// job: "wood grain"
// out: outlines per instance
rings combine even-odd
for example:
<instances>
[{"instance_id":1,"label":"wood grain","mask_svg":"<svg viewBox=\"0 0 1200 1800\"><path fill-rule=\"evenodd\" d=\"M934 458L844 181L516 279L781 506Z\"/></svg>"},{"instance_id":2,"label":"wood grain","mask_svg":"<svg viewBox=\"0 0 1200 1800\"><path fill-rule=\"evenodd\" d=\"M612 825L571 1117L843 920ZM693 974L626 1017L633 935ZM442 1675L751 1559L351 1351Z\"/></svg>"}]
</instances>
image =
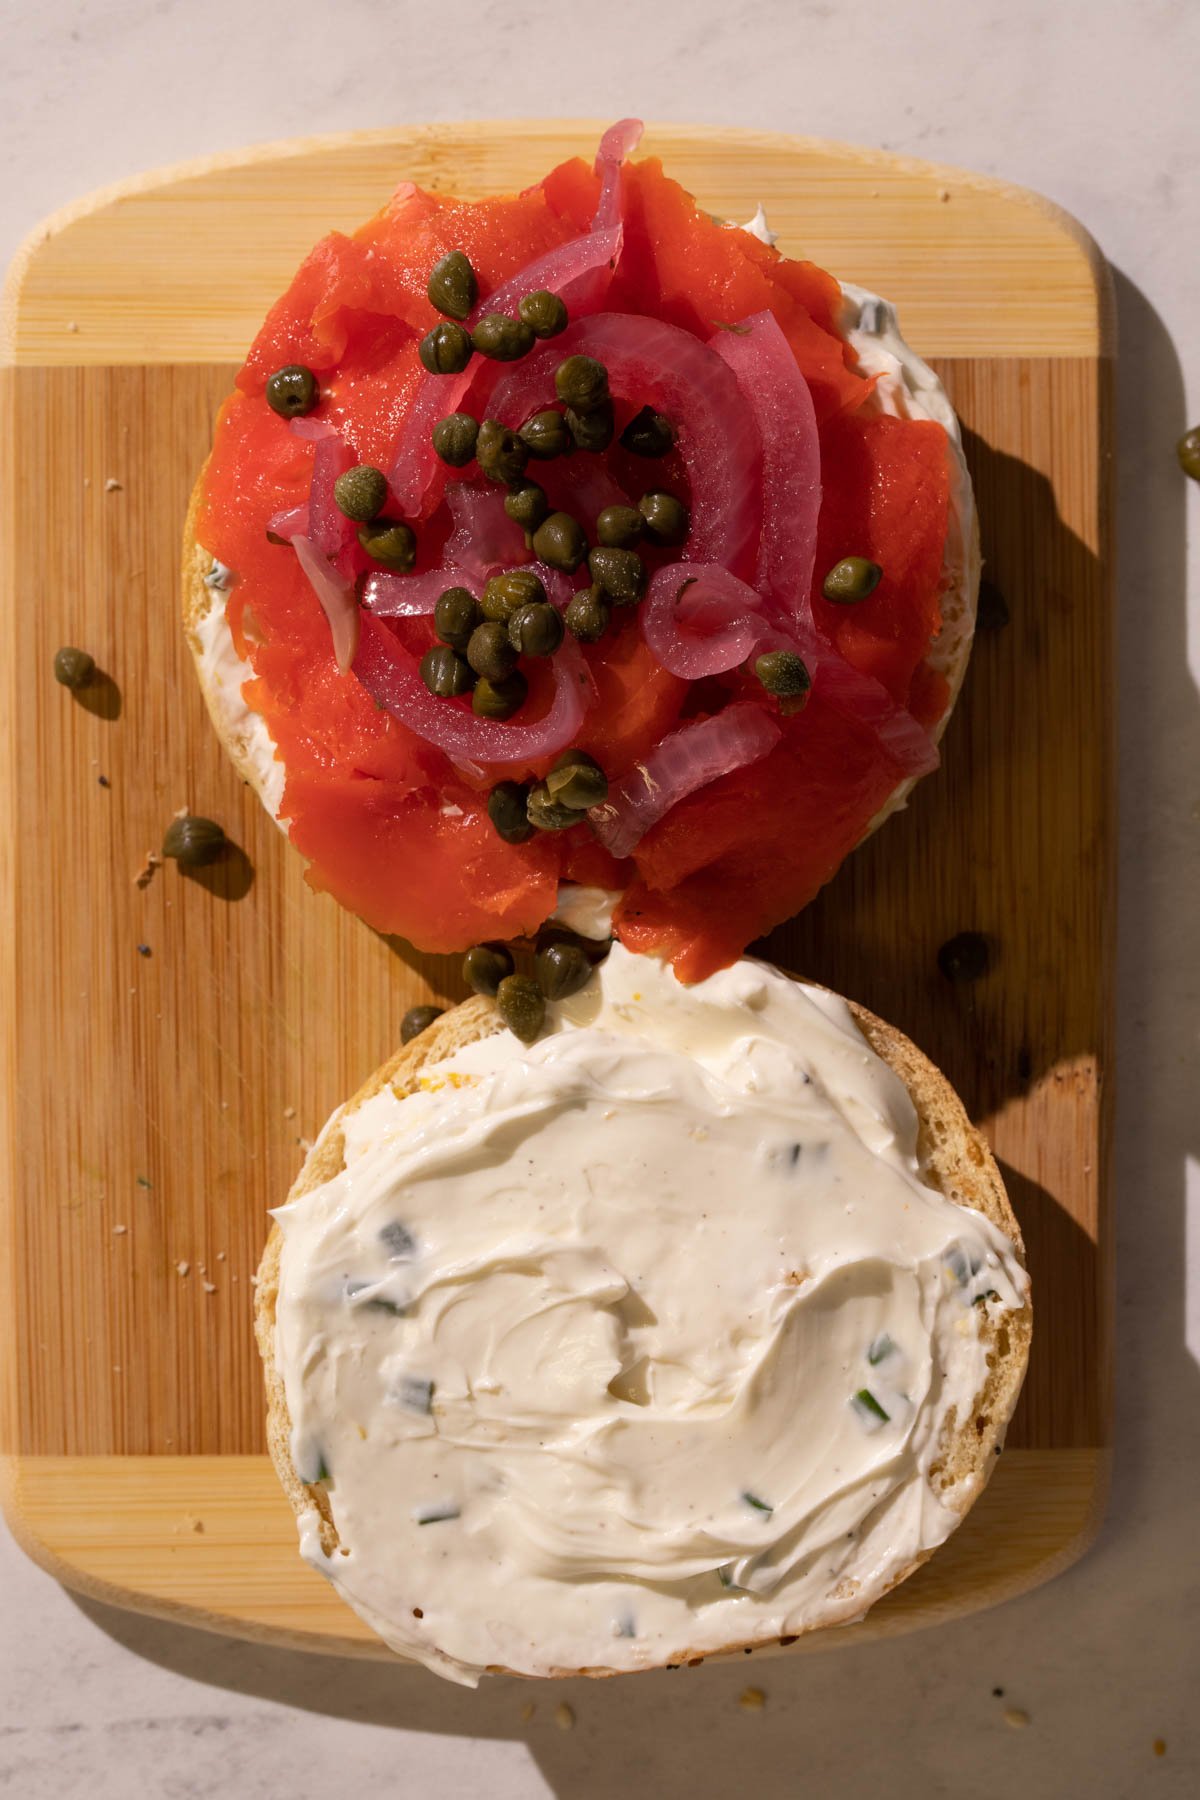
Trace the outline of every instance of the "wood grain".
<instances>
[{"instance_id":1,"label":"wood grain","mask_svg":"<svg viewBox=\"0 0 1200 1800\"><path fill-rule=\"evenodd\" d=\"M512 185L542 170L572 127L492 133L486 173L478 133L387 134L227 163L84 212L27 256L9 290L9 365L0 371L7 463L0 516L4 716L0 768L9 829L0 839L3 1054L0 1303L10 1319L0 1422L14 1524L73 1583L115 1582L127 1604L186 1607L245 1630L279 1631L294 1612L308 1641L343 1646L361 1634L289 1551L290 1518L261 1461L261 1401L250 1327L250 1284L266 1225L325 1115L393 1049L401 1013L418 998L460 996L455 964L382 939L306 888L300 864L225 761L208 726L177 623L178 531L235 353L282 279L279 195L295 197L288 267L325 220L362 217L403 174L462 166L466 189ZM676 130L657 142L712 208L745 217L762 196L789 226L838 218L833 265L895 294L940 256L936 299L914 309L944 348L951 315L987 320L989 352L938 361L965 423L989 566L1013 613L1009 629L980 639L945 749L945 767L768 949L782 962L857 997L910 1033L950 1075L997 1147L1029 1245L1039 1321L1025 1394L998 1480L1024 1484L992 1503L892 1606L909 1623L982 1604L1076 1554L1093 1525L1109 1436L1111 1246L1106 1177L1110 1122L1113 883L1109 361L1104 287L1085 239L1024 197L958 176L945 203L925 193L931 175L880 158L745 135L725 140ZM245 855L212 879L161 867L143 888L133 878L182 805L221 819ZM264 1574L244 1591L210 1543L182 1554L163 1522L191 1483L230 1512ZM202 280L194 308L172 281L222 243L250 246L261 235L264 261L238 251L225 323ZM955 988L937 972L937 945L965 927L988 934L994 968L973 987ZM63 641L91 649L107 680L78 698L53 683L51 657ZM139 358L118 295L131 259L154 294ZM993 308L1017 245L1025 248L1026 310ZM971 255L947 250L948 217ZM879 196L900 210L881 234Z\"/></svg>"}]
</instances>

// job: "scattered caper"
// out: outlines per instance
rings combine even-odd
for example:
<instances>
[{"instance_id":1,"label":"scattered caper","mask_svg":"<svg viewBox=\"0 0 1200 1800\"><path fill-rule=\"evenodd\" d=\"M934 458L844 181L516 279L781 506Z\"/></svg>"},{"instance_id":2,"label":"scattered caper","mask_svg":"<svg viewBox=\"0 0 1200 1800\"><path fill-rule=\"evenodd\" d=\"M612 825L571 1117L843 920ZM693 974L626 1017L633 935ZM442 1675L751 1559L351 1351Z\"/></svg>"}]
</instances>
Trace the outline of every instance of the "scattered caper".
<instances>
[{"instance_id":1,"label":"scattered caper","mask_svg":"<svg viewBox=\"0 0 1200 1800\"><path fill-rule=\"evenodd\" d=\"M517 434L494 420L484 420L479 428L475 453L480 469L492 479L510 485L519 483L528 460L528 448Z\"/></svg>"},{"instance_id":2,"label":"scattered caper","mask_svg":"<svg viewBox=\"0 0 1200 1800\"><path fill-rule=\"evenodd\" d=\"M502 721L512 716L521 707L527 696L529 686L520 671L514 669L510 674L499 680L481 678L476 684L473 696L473 710L480 716Z\"/></svg>"},{"instance_id":3,"label":"scattered caper","mask_svg":"<svg viewBox=\"0 0 1200 1800\"><path fill-rule=\"evenodd\" d=\"M554 799L544 781L532 786L527 799L527 817L530 823L540 831L556 831L570 828L581 823L581 813L576 809Z\"/></svg>"},{"instance_id":4,"label":"scattered caper","mask_svg":"<svg viewBox=\"0 0 1200 1800\"><path fill-rule=\"evenodd\" d=\"M611 610L609 605L594 587L576 593L565 610L564 622L568 630L579 640L589 643L598 642L608 631L611 620Z\"/></svg>"},{"instance_id":5,"label":"scattered caper","mask_svg":"<svg viewBox=\"0 0 1200 1800\"><path fill-rule=\"evenodd\" d=\"M75 692L88 685L95 673L95 660L88 652L68 646L59 649L55 654L53 668L55 681Z\"/></svg>"},{"instance_id":6,"label":"scattered caper","mask_svg":"<svg viewBox=\"0 0 1200 1800\"><path fill-rule=\"evenodd\" d=\"M863 557L852 556L840 560L825 576L822 586L822 593L827 600L839 604L854 604L866 598L875 589L882 577L883 571L879 565Z\"/></svg>"},{"instance_id":7,"label":"scattered caper","mask_svg":"<svg viewBox=\"0 0 1200 1800\"><path fill-rule=\"evenodd\" d=\"M560 1001L576 993L586 985L592 974L592 964L584 950L576 944L562 941L548 944L536 952L534 964L535 980L547 1000Z\"/></svg>"},{"instance_id":8,"label":"scattered caper","mask_svg":"<svg viewBox=\"0 0 1200 1800\"><path fill-rule=\"evenodd\" d=\"M545 1020L545 999L536 982L530 977L513 973L499 983L496 997L499 1013L506 1026L523 1042L532 1043L540 1033Z\"/></svg>"},{"instance_id":9,"label":"scattered caper","mask_svg":"<svg viewBox=\"0 0 1200 1800\"><path fill-rule=\"evenodd\" d=\"M379 518L360 527L357 536L359 544L372 559L394 572L409 572L413 567L416 559L417 543L412 529L405 522Z\"/></svg>"},{"instance_id":10,"label":"scattered caper","mask_svg":"<svg viewBox=\"0 0 1200 1800\"><path fill-rule=\"evenodd\" d=\"M601 547L591 551L588 560L588 567L594 583L599 586L606 598L617 604L636 604L644 595L647 578L646 568L640 557L633 550L608 547Z\"/></svg>"},{"instance_id":11,"label":"scattered caper","mask_svg":"<svg viewBox=\"0 0 1200 1800\"><path fill-rule=\"evenodd\" d=\"M166 832L162 846L162 856L175 860L183 867L199 867L212 863L225 852L228 842L224 829L213 820L197 815L186 815L172 821Z\"/></svg>"},{"instance_id":12,"label":"scattered caper","mask_svg":"<svg viewBox=\"0 0 1200 1800\"><path fill-rule=\"evenodd\" d=\"M509 362L518 360L531 350L536 340L531 327L522 320L509 318L502 314L493 312L484 315L473 328L471 336L474 349L491 360Z\"/></svg>"},{"instance_id":13,"label":"scattered caper","mask_svg":"<svg viewBox=\"0 0 1200 1800\"><path fill-rule=\"evenodd\" d=\"M511 642L506 624L496 621L487 621L477 626L472 633L466 648L467 661L475 672L493 682L501 682L515 669L518 659L518 651Z\"/></svg>"},{"instance_id":14,"label":"scattered caper","mask_svg":"<svg viewBox=\"0 0 1200 1800\"><path fill-rule=\"evenodd\" d=\"M334 486L334 500L341 512L352 520L365 523L374 520L382 510L387 500L387 480L383 472L373 466L364 464L351 468L338 477Z\"/></svg>"},{"instance_id":15,"label":"scattered caper","mask_svg":"<svg viewBox=\"0 0 1200 1800\"><path fill-rule=\"evenodd\" d=\"M472 337L462 325L450 321L437 324L421 341L418 354L424 367L432 374L447 374L458 373L465 369L472 353Z\"/></svg>"},{"instance_id":16,"label":"scattered caper","mask_svg":"<svg viewBox=\"0 0 1200 1800\"><path fill-rule=\"evenodd\" d=\"M783 698L793 698L807 694L811 686L811 678L805 663L798 654L788 651L774 651L758 656L753 665L755 675L768 693Z\"/></svg>"},{"instance_id":17,"label":"scattered caper","mask_svg":"<svg viewBox=\"0 0 1200 1800\"><path fill-rule=\"evenodd\" d=\"M313 371L302 365L286 365L275 372L266 382L265 395L268 404L277 415L288 419L307 415L317 406L320 397L318 383Z\"/></svg>"},{"instance_id":18,"label":"scattered caper","mask_svg":"<svg viewBox=\"0 0 1200 1800\"><path fill-rule=\"evenodd\" d=\"M974 982L987 973L991 964L991 953L987 938L975 931L965 931L956 935L942 944L936 954L940 972L951 982Z\"/></svg>"},{"instance_id":19,"label":"scattered caper","mask_svg":"<svg viewBox=\"0 0 1200 1800\"><path fill-rule=\"evenodd\" d=\"M462 251L452 250L439 259L430 273L427 289L429 300L439 312L454 320L464 321L475 306L478 296L477 280L470 261Z\"/></svg>"},{"instance_id":20,"label":"scattered caper","mask_svg":"<svg viewBox=\"0 0 1200 1800\"><path fill-rule=\"evenodd\" d=\"M533 604L545 604L547 594L539 577L530 570L516 569L490 577L484 588L481 605L485 618L506 623L519 608Z\"/></svg>"},{"instance_id":21,"label":"scattered caper","mask_svg":"<svg viewBox=\"0 0 1200 1800\"><path fill-rule=\"evenodd\" d=\"M1179 464L1185 475L1200 482L1200 426L1188 430L1179 440L1176 449Z\"/></svg>"},{"instance_id":22,"label":"scattered caper","mask_svg":"<svg viewBox=\"0 0 1200 1800\"><path fill-rule=\"evenodd\" d=\"M546 778L545 785L554 801L579 813L604 803L608 795L608 780L600 764L584 751L570 750L558 758Z\"/></svg>"},{"instance_id":23,"label":"scattered caper","mask_svg":"<svg viewBox=\"0 0 1200 1800\"><path fill-rule=\"evenodd\" d=\"M470 414L460 412L448 415L435 423L432 429L432 439L434 450L440 459L453 467L461 468L475 458L479 424Z\"/></svg>"},{"instance_id":24,"label":"scattered caper","mask_svg":"<svg viewBox=\"0 0 1200 1800\"><path fill-rule=\"evenodd\" d=\"M559 400L579 413L585 413L607 402L609 398L608 374L606 368L596 360L584 355L573 355L564 360L555 371L555 388Z\"/></svg>"},{"instance_id":25,"label":"scattered caper","mask_svg":"<svg viewBox=\"0 0 1200 1800\"><path fill-rule=\"evenodd\" d=\"M451 698L470 692L474 684L473 668L449 645L439 644L430 648L422 658L419 667L421 678L429 691L440 698Z\"/></svg>"},{"instance_id":26,"label":"scattered caper","mask_svg":"<svg viewBox=\"0 0 1200 1800\"><path fill-rule=\"evenodd\" d=\"M552 408L537 412L521 429L519 435L535 459L544 460L568 454L572 448L572 435L566 420L560 412Z\"/></svg>"},{"instance_id":27,"label":"scattered caper","mask_svg":"<svg viewBox=\"0 0 1200 1800\"><path fill-rule=\"evenodd\" d=\"M688 508L674 496L664 492L655 491L642 496L639 506L647 534L660 544L679 545L686 539L690 526L690 516Z\"/></svg>"},{"instance_id":28,"label":"scattered caper","mask_svg":"<svg viewBox=\"0 0 1200 1800\"><path fill-rule=\"evenodd\" d=\"M670 452L675 442L675 432L670 420L664 415L647 405L630 420L621 435L620 442L624 449L644 458L659 458Z\"/></svg>"},{"instance_id":29,"label":"scattered caper","mask_svg":"<svg viewBox=\"0 0 1200 1800\"><path fill-rule=\"evenodd\" d=\"M504 497L504 509L507 516L529 533L533 533L546 517L549 509L548 502L544 489L538 483L528 482L514 488Z\"/></svg>"},{"instance_id":30,"label":"scattered caper","mask_svg":"<svg viewBox=\"0 0 1200 1800\"><path fill-rule=\"evenodd\" d=\"M613 405L610 399L585 412L569 407L566 411L566 421L575 447L582 451L599 454L610 447L615 433L615 417Z\"/></svg>"},{"instance_id":31,"label":"scattered caper","mask_svg":"<svg viewBox=\"0 0 1200 1800\"><path fill-rule=\"evenodd\" d=\"M532 603L519 608L509 617L508 630L510 641L518 653L536 657L550 657L557 651L564 639L564 628L561 616L551 604Z\"/></svg>"},{"instance_id":32,"label":"scattered caper","mask_svg":"<svg viewBox=\"0 0 1200 1800\"><path fill-rule=\"evenodd\" d=\"M587 553L587 539L579 522L566 512L551 512L536 530L533 537L533 550L538 559L552 566L570 573L575 571L583 561Z\"/></svg>"},{"instance_id":33,"label":"scattered caper","mask_svg":"<svg viewBox=\"0 0 1200 1800\"><path fill-rule=\"evenodd\" d=\"M481 621L483 615L478 602L465 587L454 587L444 591L436 603L433 616L436 635L444 643L459 651L465 651L472 634Z\"/></svg>"},{"instance_id":34,"label":"scattered caper","mask_svg":"<svg viewBox=\"0 0 1200 1800\"><path fill-rule=\"evenodd\" d=\"M597 540L601 546L626 549L631 548L641 540L644 524L641 513L634 507L622 503L604 509L597 517L595 528Z\"/></svg>"},{"instance_id":35,"label":"scattered caper","mask_svg":"<svg viewBox=\"0 0 1200 1800\"><path fill-rule=\"evenodd\" d=\"M560 297L546 290L539 290L521 298L518 310L521 320L530 327L536 338L548 339L558 335L567 327L568 313L565 304Z\"/></svg>"},{"instance_id":36,"label":"scattered caper","mask_svg":"<svg viewBox=\"0 0 1200 1800\"><path fill-rule=\"evenodd\" d=\"M514 781L502 781L493 788L487 802L488 817L499 836L508 843L518 844L527 840L533 833L534 828L527 817L526 806L528 788Z\"/></svg>"},{"instance_id":37,"label":"scattered caper","mask_svg":"<svg viewBox=\"0 0 1200 1800\"><path fill-rule=\"evenodd\" d=\"M501 981L514 972L513 956L505 945L493 942L476 945L467 951L463 964L463 978L475 993L494 997Z\"/></svg>"},{"instance_id":38,"label":"scattered caper","mask_svg":"<svg viewBox=\"0 0 1200 1800\"><path fill-rule=\"evenodd\" d=\"M444 1013L444 1009L431 1005L422 1005L410 1009L403 1017L400 1032L402 1045L407 1045L431 1026Z\"/></svg>"}]
</instances>

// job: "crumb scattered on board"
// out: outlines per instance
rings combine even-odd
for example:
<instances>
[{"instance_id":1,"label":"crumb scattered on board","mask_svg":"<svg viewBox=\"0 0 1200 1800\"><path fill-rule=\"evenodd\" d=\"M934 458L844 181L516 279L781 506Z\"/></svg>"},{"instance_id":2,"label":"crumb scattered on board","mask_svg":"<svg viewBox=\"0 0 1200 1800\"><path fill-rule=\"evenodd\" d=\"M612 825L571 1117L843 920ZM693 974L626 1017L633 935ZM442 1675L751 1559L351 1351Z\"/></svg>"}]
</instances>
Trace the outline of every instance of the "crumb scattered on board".
<instances>
[{"instance_id":1,"label":"crumb scattered on board","mask_svg":"<svg viewBox=\"0 0 1200 1800\"><path fill-rule=\"evenodd\" d=\"M127 1233L128 1227L124 1224L118 1224L113 1226L112 1231L112 1235L122 1235Z\"/></svg>"},{"instance_id":2,"label":"crumb scattered on board","mask_svg":"<svg viewBox=\"0 0 1200 1800\"><path fill-rule=\"evenodd\" d=\"M296 1117L296 1108L293 1106L286 1106L283 1111L283 1119L290 1120Z\"/></svg>"},{"instance_id":3,"label":"crumb scattered on board","mask_svg":"<svg viewBox=\"0 0 1200 1800\"><path fill-rule=\"evenodd\" d=\"M140 889L147 887L152 879L156 870L162 863L162 859L155 851L148 851L145 855L142 866L133 877L133 884Z\"/></svg>"},{"instance_id":4,"label":"crumb scattered on board","mask_svg":"<svg viewBox=\"0 0 1200 1800\"><path fill-rule=\"evenodd\" d=\"M111 476L105 479L104 490L106 493L119 491L123 491L123 484L114 477Z\"/></svg>"},{"instance_id":5,"label":"crumb scattered on board","mask_svg":"<svg viewBox=\"0 0 1200 1800\"><path fill-rule=\"evenodd\" d=\"M571 1706L563 1701L556 1706L554 1717L556 1725L563 1731L572 1730L575 1724L575 1714Z\"/></svg>"},{"instance_id":6,"label":"crumb scattered on board","mask_svg":"<svg viewBox=\"0 0 1200 1800\"><path fill-rule=\"evenodd\" d=\"M1167 1748L1166 1741L1161 1738L1156 1738L1153 1742L1152 1746L1153 1754L1157 1757L1165 1756Z\"/></svg>"},{"instance_id":7,"label":"crumb scattered on board","mask_svg":"<svg viewBox=\"0 0 1200 1800\"><path fill-rule=\"evenodd\" d=\"M738 1701L739 1706L746 1711L761 1711L766 1705L766 1695L764 1690L758 1687L750 1686L743 1690Z\"/></svg>"},{"instance_id":8,"label":"crumb scattered on board","mask_svg":"<svg viewBox=\"0 0 1200 1800\"><path fill-rule=\"evenodd\" d=\"M536 1704L532 1701L526 1701L520 1708L520 1718L522 1722L527 1723L533 1719L536 1711Z\"/></svg>"},{"instance_id":9,"label":"crumb scattered on board","mask_svg":"<svg viewBox=\"0 0 1200 1800\"><path fill-rule=\"evenodd\" d=\"M181 1260L176 1263L176 1270L180 1277L186 1277L190 1270L190 1262L186 1260Z\"/></svg>"},{"instance_id":10,"label":"crumb scattered on board","mask_svg":"<svg viewBox=\"0 0 1200 1800\"><path fill-rule=\"evenodd\" d=\"M1013 1729L1023 1729L1030 1724L1030 1716L1028 1712L1019 1708L1006 1708L1003 1717L1006 1724Z\"/></svg>"},{"instance_id":11,"label":"crumb scattered on board","mask_svg":"<svg viewBox=\"0 0 1200 1800\"><path fill-rule=\"evenodd\" d=\"M203 1291L207 1294L213 1294L217 1292L216 1284L206 1280L203 1283Z\"/></svg>"},{"instance_id":12,"label":"crumb scattered on board","mask_svg":"<svg viewBox=\"0 0 1200 1800\"><path fill-rule=\"evenodd\" d=\"M938 190L938 197L939 201L944 203L950 201L951 194L949 189L943 187Z\"/></svg>"}]
</instances>

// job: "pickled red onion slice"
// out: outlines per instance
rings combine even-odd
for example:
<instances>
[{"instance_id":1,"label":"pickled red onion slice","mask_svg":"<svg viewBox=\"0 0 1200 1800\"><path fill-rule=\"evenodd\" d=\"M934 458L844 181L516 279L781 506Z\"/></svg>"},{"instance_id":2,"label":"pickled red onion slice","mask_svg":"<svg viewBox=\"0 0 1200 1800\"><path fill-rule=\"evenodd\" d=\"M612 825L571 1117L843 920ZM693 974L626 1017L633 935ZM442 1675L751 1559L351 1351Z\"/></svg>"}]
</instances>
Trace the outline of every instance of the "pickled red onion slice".
<instances>
[{"instance_id":1,"label":"pickled red onion slice","mask_svg":"<svg viewBox=\"0 0 1200 1800\"><path fill-rule=\"evenodd\" d=\"M709 347L730 367L757 426L763 449L762 480L762 525L754 577L756 588L777 606L783 618L812 625L811 591L821 494L821 473L819 439L811 394L781 327L771 312L764 311L742 320L736 332L718 331Z\"/></svg>"},{"instance_id":2,"label":"pickled red onion slice","mask_svg":"<svg viewBox=\"0 0 1200 1800\"><path fill-rule=\"evenodd\" d=\"M591 679L578 646L569 636L552 660L553 698L544 717L525 723L501 722L476 716L467 702L434 697L420 677L417 661L379 620L367 613L361 615L361 632L353 671L369 694L419 736L441 748L456 764L520 764L535 762L568 746L578 732L592 691Z\"/></svg>"},{"instance_id":3,"label":"pickled red onion slice","mask_svg":"<svg viewBox=\"0 0 1200 1800\"><path fill-rule=\"evenodd\" d=\"M720 566L688 562L666 565L653 575L640 613L643 637L662 668L686 680L698 680L728 671L744 662L763 637L766 627L758 592Z\"/></svg>"},{"instance_id":4,"label":"pickled red onion slice","mask_svg":"<svg viewBox=\"0 0 1200 1800\"><path fill-rule=\"evenodd\" d=\"M490 402L493 416L517 428L554 393L554 370L568 355L586 354L605 364L612 393L641 405L651 403L671 418L690 480L691 527L687 548L693 561L734 566L751 553L760 525L759 487L762 457L757 423L733 372L720 355L685 330L656 319L633 314L605 313L574 322L566 331L509 368L497 383Z\"/></svg>"},{"instance_id":5,"label":"pickled red onion slice","mask_svg":"<svg viewBox=\"0 0 1200 1800\"><path fill-rule=\"evenodd\" d=\"M525 556L524 532L504 512L504 492L494 485L482 486L459 481L446 487L446 498L454 524L445 548L446 561L473 574L486 575L500 568L511 568Z\"/></svg>"},{"instance_id":6,"label":"pickled red onion slice","mask_svg":"<svg viewBox=\"0 0 1200 1800\"><path fill-rule=\"evenodd\" d=\"M603 134L595 161L595 172L602 176L602 185L592 229L596 232L616 225L621 217L621 166L639 144L644 131L643 121L627 117L613 125Z\"/></svg>"},{"instance_id":7,"label":"pickled red onion slice","mask_svg":"<svg viewBox=\"0 0 1200 1800\"><path fill-rule=\"evenodd\" d=\"M276 536L290 541L298 535L308 535L309 509L307 502L294 507L283 510L271 516L267 522L267 530Z\"/></svg>"},{"instance_id":8,"label":"pickled red onion slice","mask_svg":"<svg viewBox=\"0 0 1200 1800\"><path fill-rule=\"evenodd\" d=\"M338 573L310 539L304 536L296 536L291 541L298 560L325 614L331 629L334 653L339 671L346 673L353 664L359 641L360 612L356 602L353 582Z\"/></svg>"},{"instance_id":9,"label":"pickled red onion slice","mask_svg":"<svg viewBox=\"0 0 1200 1800\"><path fill-rule=\"evenodd\" d=\"M588 817L601 843L617 858L629 855L649 829L680 801L724 775L761 759L772 750L782 735L779 723L754 702L735 702L709 719L685 725L663 738L624 779L603 805L590 810Z\"/></svg>"},{"instance_id":10,"label":"pickled red onion slice","mask_svg":"<svg viewBox=\"0 0 1200 1800\"><path fill-rule=\"evenodd\" d=\"M415 575L376 572L367 577L362 596L364 607L377 617L421 617L432 616L438 599L449 587L464 586L477 597L483 584L470 572L452 565L443 565L438 568Z\"/></svg>"}]
</instances>

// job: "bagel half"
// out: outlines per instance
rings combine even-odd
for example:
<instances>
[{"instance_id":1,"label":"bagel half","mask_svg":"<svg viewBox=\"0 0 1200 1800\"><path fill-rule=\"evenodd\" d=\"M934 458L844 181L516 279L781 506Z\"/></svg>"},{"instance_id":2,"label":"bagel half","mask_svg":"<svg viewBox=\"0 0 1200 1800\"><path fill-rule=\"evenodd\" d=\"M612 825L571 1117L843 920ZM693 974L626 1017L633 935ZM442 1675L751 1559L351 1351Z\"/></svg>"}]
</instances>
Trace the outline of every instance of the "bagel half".
<instances>
[{"instance_id":1,"label":"bagel half","mask_svg":"<svg viewBox=\"0 0 1200 1800\"><path fill-rule=\"evenodd\" d=\"M952 1202L981 1212L1010 1242L1023 1266L1023 1241L995 1161L946 1078L902 1033L851 1002L850 1011L868 1045L904 1083L919 1117L918 1158L922 1180ZM966 1417L947 1416L938 1457L930 1471L943 1503L962 1519L988 1482L1025 1376L1033 1316L1027 1293L1023 1307L993 1320L984 1313L980 1327L991 1368ZM465 1046L504 1030L493 1002L476 996L448 1012L379 1069L328 1121L287 1198L296 1199L335 1177L344 1168L342 1121L387 1086L401 1099L415 1091L421 1075ZM271 1230L257 1277L255 1328L265 1374L268 1448L298 1523L317 1517L320 1548L328 1558L338 1551L340 1542L327 1489L302 1482L292 1459L290 1418L283 1381L274 1354L283 1234L276 1223ZM853 1622L934 1553L927 1548L876 1592L830 1593L823 1615L809 1630ZM779 1642L775 1636L730 1642L717 1655ZM554 1676L608 1675L611 1668L553 1669Z\"/></svg>"}]
</instances>

